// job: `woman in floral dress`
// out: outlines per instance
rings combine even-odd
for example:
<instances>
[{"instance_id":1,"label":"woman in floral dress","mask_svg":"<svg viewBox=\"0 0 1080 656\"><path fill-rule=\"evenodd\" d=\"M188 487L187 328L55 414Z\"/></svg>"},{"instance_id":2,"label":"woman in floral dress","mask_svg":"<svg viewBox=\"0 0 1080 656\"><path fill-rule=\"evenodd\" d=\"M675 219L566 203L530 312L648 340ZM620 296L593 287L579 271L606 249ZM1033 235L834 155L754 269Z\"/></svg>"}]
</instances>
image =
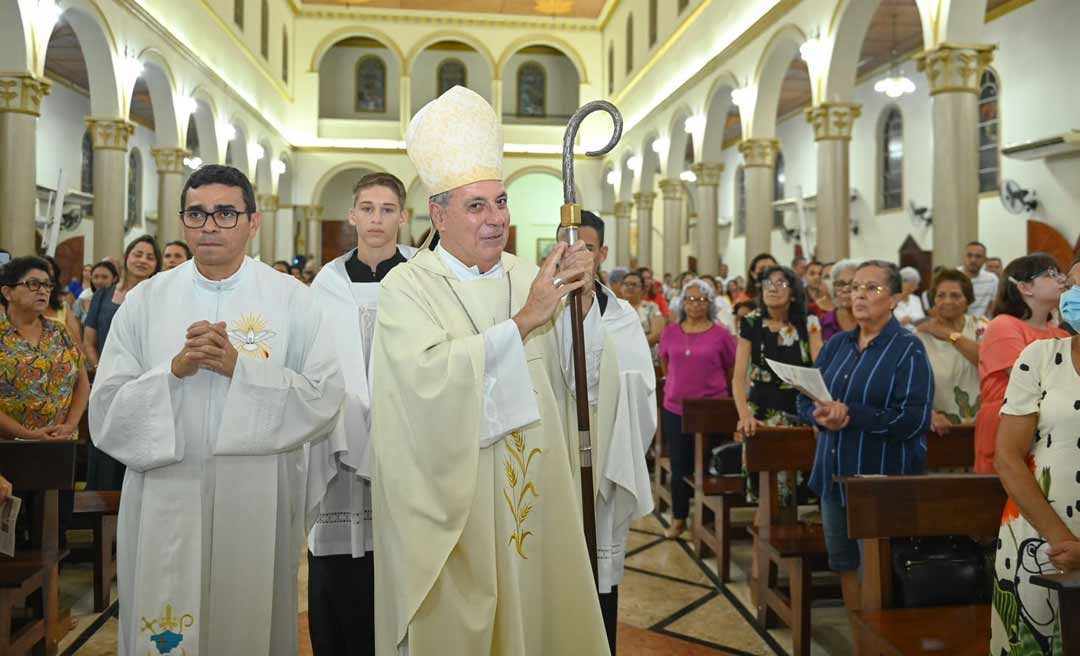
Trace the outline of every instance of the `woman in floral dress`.
<instances>
[{"instance_id":1,"label":"woman in floral dress","mask_svg":"<svg viewBox=\"0 0 1080 656\"><path fill-rule=\"evenodd\" d=\"M1001 412L994 465L1009 495L997 543L991 625L991 656L1056 656L1062 654L1061 623L1080 619L1060 617L1057 593L1030 583L1031 576L1043 573L1074 572L1080 568L1080 445L1080 337L1035 341L1024 349L1013 368ZM1073 316L1069 323L1080 329L1080 316Z\"/></svg>"}]
</instances>

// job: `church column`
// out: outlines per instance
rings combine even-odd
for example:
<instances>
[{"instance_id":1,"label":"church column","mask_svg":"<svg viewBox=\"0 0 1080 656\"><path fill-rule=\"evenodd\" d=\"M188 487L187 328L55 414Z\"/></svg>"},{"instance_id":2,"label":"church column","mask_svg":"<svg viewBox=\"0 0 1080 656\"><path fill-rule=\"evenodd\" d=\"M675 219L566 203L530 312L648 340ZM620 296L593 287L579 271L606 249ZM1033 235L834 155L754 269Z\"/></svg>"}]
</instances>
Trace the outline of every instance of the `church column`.
<instances>
[{"instance_id":1,"label":"church column","mask_svg":"<svg viewBox=\"0 0 1080 656\"><path fill-rule=\"evenodd\" d=\"M278 205L278 196L267 194L258 196L257 201L262 220L259 230L259 259L264 263L270 264L274 261L276 236L276 228Z\"/></svg>"},{"instance_id":2,"label":"church column","mask_svg":"<svg viewBox=\"0 0 1080 656\"><path fill-rule=\"evenodd\" d=\"M291 261L295 254L296 246L296 223L293 206L279 203L275 217L275 246L272 261L280 260Z\"/></svg>"},{"instance_id":3,"label":"church column","mask_svg":"<svg viewBox=\"0 0 1080 656\"><path fill-rule=\"evenodd\" d=\"M861 114L861 105L849 103L825 103L806 109L805 116L813 128L817 151L816 240L816 258L823 262L834 262L850 256L850 192L849 153L853 122Z\"/></svg>"},{"instance_id":4,"label":"church column","mask_svg":"<svg viewBox=\"0 0 1080 656\"><path fill-rule=\"evenodd\" d=\"M933 223L933 261L935 266L955 266L960 264L965 244L978 238L978 103L979 83L984 69L991 62L994 46L984 45L962 46L943 44L918 55L916 59L919 70L925 71L929 82L932 105L933 178L932 209L936 219Z\"/></svg>"},{"instance_id":5,"label":"church column","mask_svg":"<svg viewBox=\"0 0 1080 656\"><path fill-rule=\"evenodd\" d=\"M683 198L682 181L677 178L666 178L659 181L663 202L663 273L669 273L676 276L681 270L681 256L682 234L681 236Z\"/></svg>"},{"instance_id":6,"label":"church column","mask_svg":"<svg viewBox=\"0 0 1080 656\"><path fill-rule=\"evenodd\" d=\"M36 150L36 125L42 98L50 92L51 82L29 74L0 76L0 246L10 251L13 257L35 253ZM66 171L66 186L70 188L72 179L78 187L78 171Z\"/></svg>"},{"instance_id":7,"label":"church column","mask_svg":"<svg viewBox=\"0 0 1080 656\"><path fill-rule=\"evenodd\" d=\"M322 264L322 241L321 237L322 225L321 221L323 208L320 206L309 205L304 207L304 221L307 229L305 253L310 254L316 263Z\"/></svg>"},{"instance_id":8,"label":"church column","mask_svg":"<svg viewBox=\"0 0 1080 656\"><path fill-rule=\"evenodd\" d=\"M186 179L186 172L183 162L185 158L190 157L190 152L183 148L167 147L151 148L158 174L158 194L157 203L158 225L157 241L162 248L167 243L182 238L182 227L179 217L181 192Z\"/></svg>"},{"instance_id":9,"label":"church column","mask_svg":"<svg viewBox=\"0 0 1080 656\"><path fill-rule=\"evenodd\" d=\"M411 78L406 75L402 75L399 81L399 120L402 140L405 138L412 117L411 102Z\"/></svg>"},{"instance_id":10,"label":"church column","mask_svg":"<svg viewBox=\"0 0 1080 656\"><path fill-rule=\"evenodd\" d=\"M770 252L773 220L774 170L779 143L776 139L755 138L743 140L738 147L743 156L746 199L746 261L748 262L758 254Z\"/></svg>"},{"instance_id":11,"label":"church column","mask_svg":"<svg viewBox=\"0 0 1080 656\"><path fill-rule=\"evenodd\" d=\"M134 132L134 124L122 118L101 118L87 117L86 122L92 138L94 151L93 178L94 260L99 261L110 255L119 259L124 247L124 221L126 216L127 194L127 162L128 142Z\"/></svg>"},{"instance_id":12,"label":"church column","mask_svg":"<svg viewBox=\"0 0 1080 656\"><path fill-rule=\"evenodd\" d=\"M718 223L719 219L718 202L718 188L724 164L714 162L699 162L691 165L691 170L696 176L696 195L698 215L695 256L696 255L698 272L713 275L718 272L719 258Z\"/></svg>"},{"instance_id":13,"label":"church column","mask_svg":"<svg viewBox=\"0 0 1080 656\"><path fill-rule=\"evenodd\" d=\"M503 106L503 83L501 79L493 79L492 84L492 106L495 112L496 116L502 119L504 109Z\"/></svg>"},{"instance_id":14,"label":"church column","mask_svg":"<svg viewBox=\"0 0 1080 656\"><path fill-rule=\"evenodd\" d=\"M652 217L653 205L657 194L653 192L638 192L633 195L633 203L637 210L637 267L652 267L651 259L652 251L651 239L652 235Z\"/></svg>"},{"instance_id":15,"label":"church column","mask_svg":"<svg viewBox=\"0 0 1080 656\"><path fill-rule=\"evenodd\" d=\"M628 202L619 201L614 204L614 212L616 224L616 256L615 260L616 266L623 267L629 267L631 254L630 247L630 226L632 210L632 203Z\"/></svg>"}]
</instances>

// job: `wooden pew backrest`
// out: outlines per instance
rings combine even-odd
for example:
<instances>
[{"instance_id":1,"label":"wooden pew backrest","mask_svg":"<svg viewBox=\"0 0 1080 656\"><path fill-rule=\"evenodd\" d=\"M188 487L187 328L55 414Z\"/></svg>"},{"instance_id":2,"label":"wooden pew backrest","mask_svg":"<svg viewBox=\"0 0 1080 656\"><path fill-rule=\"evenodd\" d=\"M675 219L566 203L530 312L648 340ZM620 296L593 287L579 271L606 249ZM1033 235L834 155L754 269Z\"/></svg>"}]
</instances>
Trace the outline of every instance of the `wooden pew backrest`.
<instances>
[{"instance_id":1,"label":"wooden pew backrest","mask_svg":"<svg viewBox=\"0 0 1080 656\"><path fill-rule=\"evenodd\" d=\"M74 476L76 443L72 441L20 441L0 440L0 472L12 485L17 496L26 491L69 490L73 488Z\"/></svg>"},{"instance_id":2,"label":"wooden pew backrest","mask_svg":"<svg viewBox=\"0 0 1080 656\"><path fill-rule=\"evenodd\" d=\"M682 427L683 432L692 434L697 433L733 433L738 423L738 413L733 399L728 398L720 399L701 399L685 400L683 404Z\"/></svg>"},{"instance_id":3,"label":"wooden pew backrest","mask_svg":"<svg viewBox=\"0 0 1080 656\"><path fill-rule=\"evenodd\" d=\"M751 437L744 440L744 450L748 472L773 472L803 470L808 471L812 468L816 446L813 429L807 427L796 427L792 428L761 428Z\"/></svg>"},{"instance_id":4,"label":"wooden pew backrest","mask_svg":"<svg viewBox=\"0 0 1080 656\"><path fill-rule=\"evenodd\" d=\"M969 424L951 426L946 436L931 433L926 436L927 444L927 469L955 468L969 468L974 466L974 424Z\"/></svg>"},{"instance_id":5,"label":"wooden pew backrest","mask_svg":"<svg viewBox=\"0 0 1080 656\"><path fill-rule=\"evenodd\" d=\"M842 479L846 489L848 526L849 536L853 539L954 535L992 537L997 535L1006 494L1000 481L996 475L944 474L919 476L849 477Z\"/></svg>"}]
</instances>

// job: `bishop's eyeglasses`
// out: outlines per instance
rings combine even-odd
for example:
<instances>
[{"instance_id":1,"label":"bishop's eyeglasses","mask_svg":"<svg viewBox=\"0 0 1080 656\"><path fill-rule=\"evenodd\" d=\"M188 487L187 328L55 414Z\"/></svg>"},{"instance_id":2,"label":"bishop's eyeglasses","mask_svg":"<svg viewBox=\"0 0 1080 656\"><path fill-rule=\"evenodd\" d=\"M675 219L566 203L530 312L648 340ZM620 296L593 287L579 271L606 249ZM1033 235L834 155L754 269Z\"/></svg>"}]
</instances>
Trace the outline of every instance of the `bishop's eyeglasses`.
<instances>
[{"instance_id":1,"label":"bishop's eyeglasses","mask_svg":"<svg viewBox=\"0 0 1080 656\"><path fill-rule=\"evenodd\" d=\"M181 211L180 216L185 226L192 229L202 228L210 218L218 228L225 229L235 228L241 214L251 214L251 211L243 211L232 208L223 208L212 211L207 211L199 209L190 209Z\"/></svg>"}]
</instances>

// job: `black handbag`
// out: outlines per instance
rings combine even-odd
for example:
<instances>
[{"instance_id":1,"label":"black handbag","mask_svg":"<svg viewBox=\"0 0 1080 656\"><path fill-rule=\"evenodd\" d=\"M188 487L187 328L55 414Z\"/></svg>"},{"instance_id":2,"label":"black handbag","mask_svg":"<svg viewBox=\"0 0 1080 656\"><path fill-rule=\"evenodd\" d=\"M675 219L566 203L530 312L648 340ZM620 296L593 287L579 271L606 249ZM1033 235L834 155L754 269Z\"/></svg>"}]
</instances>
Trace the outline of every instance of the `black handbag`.
<instances>
[{"instance_id":1,"label":"black handbag","mask_svg":"<svg viewBox=\"0 0 1080 656\"><path fill-rule=\"evenodd\" d=\"M965 536L936 536L893 539L892 544L892 566L894 578L894 603L896 607L913 608L988 603L991 595L991 573L983 547L977 541Z\"/></svg>"},{"instance_id":2,"label":"black handbag","mask_svg":"<svg viewBox=\"0 0 1080 656\"><path fill-rule=\"evenodd\" d=\"M713 448L710 466L710 474L713 476L718 476L741 475L743 468L742 458L743 450L743 444L740 442L728 442Z\"/></svg>"}]
</instances>

